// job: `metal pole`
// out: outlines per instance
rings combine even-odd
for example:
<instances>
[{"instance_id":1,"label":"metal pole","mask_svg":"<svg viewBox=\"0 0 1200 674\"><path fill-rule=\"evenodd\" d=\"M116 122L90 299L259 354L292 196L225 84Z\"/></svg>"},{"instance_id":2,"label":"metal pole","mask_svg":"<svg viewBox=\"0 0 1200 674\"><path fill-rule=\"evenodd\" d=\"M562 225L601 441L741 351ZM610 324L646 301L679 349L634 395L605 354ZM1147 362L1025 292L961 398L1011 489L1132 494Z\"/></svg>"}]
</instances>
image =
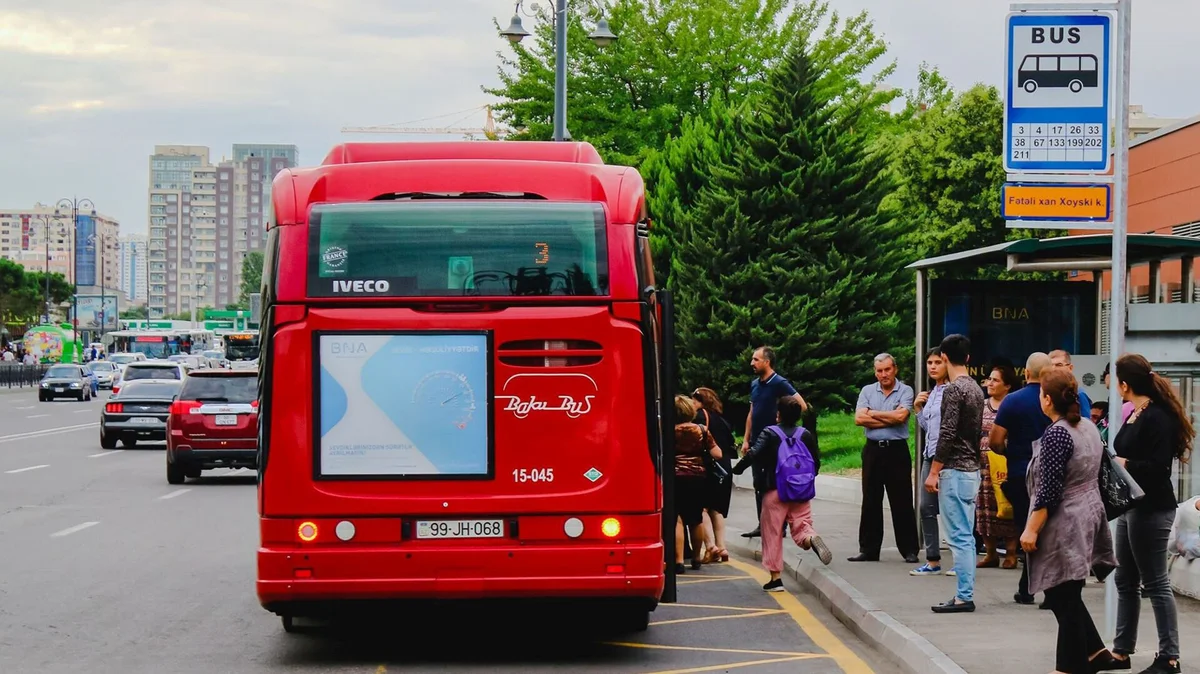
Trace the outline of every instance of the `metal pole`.
<instances>
[{"instance_id":1,"label":"metal pole","mask_svg":"<svg viewBox=\"0 0 1200 674\"><path fill-rule=\"evenodd\" d=\"M45 242L45 287L44 294L45 324L49 325L50 317L50 239L49 221L43 217L43 223Z\"/></svg>"},{"instance_id":2,"label":"metal pole","mask_svg":"<svg viewBox=\"0 0 1200 674\"><path fill-rule=\"evenodd\" d=\"M555 15L555 80L553 124L554 122L553 140L562 142L570 139L566 126L567 30L567 0L557 0Z\"/></svg>"},{"instance_id":3,"label":"metal pole","mask_svg":"<svg viewBox=\"0 0 1200 674\"><path fill-rule=\"evenodd\" d=\"M924 383L923 374L925 345L926 281L925 271L919 268L916 272L916 309L914 389L915 395L919 395L923 389ZM924 435L919 423L916 428L914 455L916 459L912 476L914 509L919 539L924 535L920 513L920 505L923 489L920 478L923 463Z\"/></svg>"},{"instance_id":4,"label":"metal pole","mask_svg":"<svg viewBox=\"0 0 1200 674\"><path fill-rule=\"evenodd\" d=\"M1131 0L1119 0L1117 8L1118 39L1117 52L1120 69L1117 74L1115 87L1116 119L1116 141L1114 169L1115 187L1113 196L1112 289L1110 299L1110 313L1109 347L1111 375L1109 379L1109 418L1108 451L1115 452L1114 443L1120 428L1122 403L1118 391L1117 361L1124 349L1125 341L1127 300L1126 296L1127 276L1127 217L1129 178L1128 173L1129 138L1129 87L1131 44ZM1115 637L1117 601L1114 576L1110 575L1106 581L1105 600L1105 640L1110 641ZM1116 526L1114 521L1109 525L1114 534Z\"/></svg>"}]
</instances>

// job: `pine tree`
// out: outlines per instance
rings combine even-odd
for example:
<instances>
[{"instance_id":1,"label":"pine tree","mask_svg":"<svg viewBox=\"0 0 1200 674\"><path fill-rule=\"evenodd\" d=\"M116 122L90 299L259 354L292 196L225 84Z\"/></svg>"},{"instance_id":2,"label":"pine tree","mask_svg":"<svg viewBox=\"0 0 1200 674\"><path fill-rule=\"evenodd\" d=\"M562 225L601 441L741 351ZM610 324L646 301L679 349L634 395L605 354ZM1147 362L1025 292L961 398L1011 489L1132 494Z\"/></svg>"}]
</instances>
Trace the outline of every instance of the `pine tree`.
<instances>
[{"instance_id":1,"label":"pine tree","mask_svg":"<svg viewBox=\"0 0 1200 674\"><path fill-rule=\"evenodd\" d=\"M912 300L907 291L894 224L879 215L880 202L892 189L887 157L873 150L873 135L863 130L878 121L878 100L872 86L844 76L835 57L808 53L800 40L769 77L768 92L738 123L740 138L729 161L714 168L710 186L704 190L697 208L687 214L672 256L672 285L676 292L681 377L686 386L710 385L737 399L745 400L750 376L748 361L753 348L766 343L775 347L779 360L776 367L793 381L810 402L826 408L845 405L868 372L873 354L903 346L909 328L899 320Z\"/></svg>"}]
</instances>

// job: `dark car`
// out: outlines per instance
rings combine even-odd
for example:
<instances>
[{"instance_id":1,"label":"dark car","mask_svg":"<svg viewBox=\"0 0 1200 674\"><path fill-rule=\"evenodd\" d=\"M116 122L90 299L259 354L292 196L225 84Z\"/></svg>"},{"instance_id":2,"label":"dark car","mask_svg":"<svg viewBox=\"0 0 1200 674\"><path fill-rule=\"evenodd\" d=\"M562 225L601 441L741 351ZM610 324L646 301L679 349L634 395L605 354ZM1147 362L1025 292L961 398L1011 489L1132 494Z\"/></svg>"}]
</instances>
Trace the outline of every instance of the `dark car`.
<instances>
[{"instance_id":1,"label":"dark car","mask_svg":"<svg viewBox=\"0 0 1200 674\"><path fill-rule=\"evenodd\" d=\"M114 449L119 439L125 447L134 447L139 440L162 441L166 439L167 420L172 402L180 391L181 382L162 380L142 380L128 383L105 404L101 419L100 444L105 449Z\"/></svg>"},{"instance_id":2,"label":"dark car","mask_svg":"<svg viewBox=\"0 0 1200 674\"><path fill-rule=\"evenodd\" d=\"M254 370L201 369L191 372L185 380L177 401L172 405L168 425L166 467L168 484L182 484L187 477L198 478L203 470L218 468L257 468L258 458L258 371Z\"/></svg>"},{"instance_id":3,"label":"dark car","mask_svg":"<svg viewBox=\"0 0 1200 674\"><path fill-rule=\"evenodd\" d=\"M39 400L43 402L63 397L76 399L80 401L91 400L92 396L91 376L82 366L73 364L57 364L48 369L41 382L39 393Z\"/></svg>"}]
</instances>

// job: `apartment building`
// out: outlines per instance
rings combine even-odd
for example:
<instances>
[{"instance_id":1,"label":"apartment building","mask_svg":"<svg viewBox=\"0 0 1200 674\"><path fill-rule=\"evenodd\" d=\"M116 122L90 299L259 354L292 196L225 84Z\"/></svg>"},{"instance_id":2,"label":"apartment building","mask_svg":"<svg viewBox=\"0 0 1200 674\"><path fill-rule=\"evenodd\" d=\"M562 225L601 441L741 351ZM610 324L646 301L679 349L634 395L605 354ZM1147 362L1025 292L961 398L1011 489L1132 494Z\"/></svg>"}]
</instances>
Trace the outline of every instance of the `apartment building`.
<instances>
[{"instance_id":1,"label":"apartment building","mask_svg":"<svg viewBox=\"0 0 1200 674\"><path fill-rule=\"evenodd\" d=\"M148 211L149 232L148 239L148 310L151 318L190 311L193 303L199 306L212 305L204 279L213 272L212 261L208 254L212 250L211 237L206 241L200 232L208 228L201 226L193 227L191 208L193 194L211 185L214 172L209 159L209 148L202 146L178 145L160 145L149 158Z\"/></svg>"},{"instance_id":2,"label":"apartment building","mask_svg":"<svg viewBox=\"0 0 1200 674\"><path fill-rule=\"evenodd\" d=\"M149 271L148 306L151 317L190 312L192 306L222 308L239 300L242 260L247 252L262 251L272 180L281 169L295 165L298 154L295 145L274 145L234 144L233 159L224 159L215 165L210 162L209 147L174 145L157 146L150 158L149 210Z\"/></svg>"},{"instance_id":3,"label":"apartment building","mask_svg":"<svg viewBox=\"0 0 1200 674\"><path fill-rule=\"evenodd\" d=\"M59 273L78 286L80 294L99 294L102 288L114 292L120 287L119 223L114 218L89 211L74 214L69 211L58 211L53 205L37 204L33 208L23 209L0 208L0 256L16 261L29 271L44 271L48 266L51 273Z\"/></svg>"},{"instance_id":4,"label":"apartment building","mask_svg":"<svg viewBox=\"0 0 1200 674\"><path fill-rule=\"evenodd\" d=\"M132 302L143 303L148 300L148 272L149 268L148 249L148 236L144 234L127 234L121 236L119 240L120 268L120 288L127 301Z\"/></svg>"}]
</instances>

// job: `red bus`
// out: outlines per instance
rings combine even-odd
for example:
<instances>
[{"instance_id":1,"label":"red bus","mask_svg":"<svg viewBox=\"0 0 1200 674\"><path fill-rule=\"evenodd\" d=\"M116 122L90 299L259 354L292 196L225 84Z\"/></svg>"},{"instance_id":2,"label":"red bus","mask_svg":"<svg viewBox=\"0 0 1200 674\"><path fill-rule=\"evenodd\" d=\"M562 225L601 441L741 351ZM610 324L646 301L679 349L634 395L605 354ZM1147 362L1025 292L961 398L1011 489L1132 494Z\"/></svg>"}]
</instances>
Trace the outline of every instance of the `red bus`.
<instances>
[{"instance_id":1,"label":"red bus","mask_svg":"<svg viewBox=\"0 0 1200 674\"><path fill-rule=\"evenodd\" d=\"M674 516L664 516L664 488L670 504L669 411L662 398L671 365L661 359L669 350L669 295L654 289L642 179L633 168L605 165L593 147L584 143L458 142L350 144L335 146L320 167L282 171L274 181L262 287L258 598L291 631L294 617L332 617L407 600L543 600L563 603L627 630L643 630L659 601L673 601L673 564L663 564L673 547Z\"/></svg>"}]
</instances>

